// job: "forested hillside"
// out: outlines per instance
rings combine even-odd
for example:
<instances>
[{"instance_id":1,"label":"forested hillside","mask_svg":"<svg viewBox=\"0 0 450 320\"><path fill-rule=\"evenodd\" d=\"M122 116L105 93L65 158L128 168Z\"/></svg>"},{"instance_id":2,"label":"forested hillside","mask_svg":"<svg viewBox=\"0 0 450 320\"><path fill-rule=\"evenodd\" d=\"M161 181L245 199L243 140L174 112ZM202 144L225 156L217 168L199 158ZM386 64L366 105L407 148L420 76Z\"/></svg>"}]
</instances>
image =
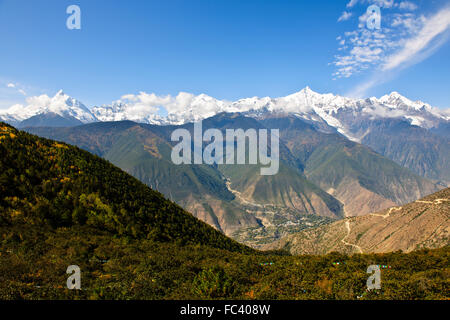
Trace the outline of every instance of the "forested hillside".
<instances>
[{"instance_id":1,"label":"forested hillside","mask_svg":"<svg viewBox=\"0 0 450 320\"><path fill-rule=\"evenodd\" d=\"M200 244L232 250L244 250L245 247L230 239L194 217L175 204L108 162L76 147L41 138L19 131L8 125L0 124L0 214L1 225L33 225L37 228L46 227L56 228L78 226L88 226L107 231L116 236L125 236L137 239L147 239L162 242L173 242L179 244Z\"/></svg>"}]
</instances>

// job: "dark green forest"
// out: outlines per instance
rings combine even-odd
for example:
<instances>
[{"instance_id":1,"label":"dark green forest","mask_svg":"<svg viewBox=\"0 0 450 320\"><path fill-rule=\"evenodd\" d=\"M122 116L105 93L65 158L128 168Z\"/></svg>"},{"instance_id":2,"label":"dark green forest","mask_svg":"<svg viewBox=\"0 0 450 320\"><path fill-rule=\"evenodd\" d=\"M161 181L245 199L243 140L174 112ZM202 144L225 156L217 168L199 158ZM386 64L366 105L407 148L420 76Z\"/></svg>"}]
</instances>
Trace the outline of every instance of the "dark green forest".
<instances>
[{"instance_id":1,"label":"dark green forest","mask_svg":"<svg viewBox=\"0 0 450 320\"><path fill-rule=\"evenodd\" d=\"M450 299L450 248L416 251L411 253L357 254L351 256L335 253L319 256L291 256L284 252L260 252L237 243L196 218L105 160L70 145L41 138L19 131L8 125L0 123L0 299L332 299ZM373 264L381 265L381 289L366 291L367 267ZM81 290L66 289L66 270L69 265L78 265L81 270Z\"/></svg>"}]
</instances>

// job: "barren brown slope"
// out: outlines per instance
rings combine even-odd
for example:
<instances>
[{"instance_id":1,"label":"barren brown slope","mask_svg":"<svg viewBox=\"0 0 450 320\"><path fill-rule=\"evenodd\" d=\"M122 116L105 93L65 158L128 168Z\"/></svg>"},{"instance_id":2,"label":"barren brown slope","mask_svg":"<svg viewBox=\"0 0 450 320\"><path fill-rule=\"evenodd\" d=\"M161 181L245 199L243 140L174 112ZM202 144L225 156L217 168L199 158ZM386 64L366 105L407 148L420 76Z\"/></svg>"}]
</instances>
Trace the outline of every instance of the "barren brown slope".
<instances>
[{"instance_id":1,"label":"barren brown slope","mask_svg":"<svg viewBox=\"0 0 450 320\"><path fill-rule=\"evenodd\" d=\"M348 253L388 252L400 250L408 252L421 248L436 248L450 245L450 188L448 188L411 203L364 216L348 218L322 227L311 229L289 236L269 245L264 249L287 249L293 254L323 254L333 251Z\"/></svg>"}]
</instances>

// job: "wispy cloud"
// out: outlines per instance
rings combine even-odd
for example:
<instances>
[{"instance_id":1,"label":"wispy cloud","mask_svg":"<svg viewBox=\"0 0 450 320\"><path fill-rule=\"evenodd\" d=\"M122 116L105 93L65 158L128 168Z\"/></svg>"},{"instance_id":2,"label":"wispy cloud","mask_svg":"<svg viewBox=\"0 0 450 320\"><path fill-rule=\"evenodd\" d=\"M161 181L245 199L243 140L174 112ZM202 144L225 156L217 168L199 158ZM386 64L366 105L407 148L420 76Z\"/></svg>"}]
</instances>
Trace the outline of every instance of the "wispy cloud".
<instances>
[{"instance_id":1,"label":"wispy cloud","mask_svg":"<svg viewBox=\"0 0 450 320\"><path fill-rule=\"evenodd\" d=\"M417 9L418 7L417 5L409 1L403 1L398 4L399 8L405 10L410 10L412 11Z\"/></svg>"},{"instance_id":2,"label":"wispy cloud","mask_svg":"<svg viewBox=\"0 0 450 320\"><path fill-rule=\"evenodd\" d=\"M358 1L359 0L350 0L347 4L346 6L349 8L350 8L356 5Z\"/></svg>"},{"instance_id":3,"label":"wispy cloud","mask_svg":"<svg viewBox=\"0 0 450 320\"><path fill-rule=\"evenodd\" d=\"M10 82L11 83L7 83L6 86L8 88L13 89L17 92L25 96L27 95L27 94L23 88L18 84L17 84Z\"/></svg>"},{"instance_id":4,"label":"wispy cloud","mask_svg":"<svg viewBox=\"0 0 450 320\"><path fill-rule=\"evenodd\" d=\"M402 69L417 63L428 57L447 40L447 36L443 36L450 27L450 7L443 8L436 13L429 16L417 13L417 5L409 1L395 2L391 0L353 0L347 3L347 8L352 8L358 4L363 5L377 4L382 8L381 29L370 30L365 26L369 16L367 12L357 17L358 27L352 31L349 31L337 38L339 46L337 55L332 63L336 68L333 74L333 79L348 78L356 74L369 72L373 75L370 79L356 88L349 95L360 96L377 84L391 78L387 73Z\"/></svg>"},{"instance_id":5,"label":"wispy cloud","mask_svg":"<svg viewBox=\"0 0 450 320\"><path fill-rule=\"evenodd\" d=\"M352 13L350 12L344 11L338 19L337 21L339 22L349 20L352 15Z\"/></svg>"},{"instance_id":6,"label":"wispy cloud","mask_svg":"<svg viewBox=\"0 0 450 320\"><path fill-rule=\"evenodd\" d=\"M346 7L349 8L351 8L355 6L357 4L373 4L386 8L390 8L394 6L394 0L351 0L347 3Z\"/></svg>"},{"instance_id":7,"label":"wispy cloud","mask_svg":"<svg viewBox=\"0 0 450 320\"><path fill-rule=\"evenodd\" d=\"M21 82L16 81L12 81L12 79L4 78L0 77L0 110L8 108L14 105L23 103L25 98L29 97L31 95L35 95L40 92L44 92L44 90L40 88L33 86L27 85Z\"/></svg>"},{"instance_id":8,"label":"wispy cloud","mask_svg":"<svg viewBox=\"0 0 450 320\"><path fill-rule=\"evenodd\" d=\"M432 16L423 19L423 26L412 36L402 41L400 48L394 52L388 55L383 59L383 63L377 68L370 78L353 89L348 95L354 97L365 97L368 90L375 86L388 81L393 78L395 72L414 65L427 58L448 40L448 31L450 28L450 8L444 8Z\"/></svg>"},{"instance_id":9,"label":"wispy cloud","mask_svg":"<svg viewBox=\"0 0 450 320\"><path fill-rule=\"evenodd\" d=\"M342 55L336 55L333 63L337 69L332 75L336 78L347 78L362 71L366 70L381 63L385 53L391 50L398 45L393 39L386 35L386 31L376 30L372 31L365 28L358 28L357 30L345 33L339 40L340 48L338 50L346 53Z\"/></svg>"},{"instance_id":10,"label":"wispy cloud","mask_svg":"<svg viewBox=\"0 0 450 320\"><path fill-rule=\"evenodd\" d=\"M406 40L399 51L387 57L386 61L382 67L382 71L391 70L398 67L407 62L409 64L414 61L414 58L421 52L426 49L435 38L446 31L450 26L450 8L445 8L430 18L425 20L423 27L419 30L418 34Z\"/></svg>"}]
</instances>

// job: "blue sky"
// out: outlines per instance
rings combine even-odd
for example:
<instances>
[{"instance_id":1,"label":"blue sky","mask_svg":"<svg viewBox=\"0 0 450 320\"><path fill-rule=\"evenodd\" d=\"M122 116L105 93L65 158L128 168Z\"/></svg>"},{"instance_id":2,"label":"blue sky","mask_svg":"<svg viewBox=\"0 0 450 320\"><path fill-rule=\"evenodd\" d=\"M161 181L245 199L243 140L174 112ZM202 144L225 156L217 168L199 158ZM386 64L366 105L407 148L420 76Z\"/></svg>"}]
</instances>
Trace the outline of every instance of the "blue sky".
<instances>
[{"instance_id":1,"label":"blue sky","mask_svg":"<svg viewBox=\"0 0 450 320\"><path fill-rule=\"evenodd\" d=\"M267 96L276 97L291 94L307 86L318 92L357 96L377 96L396 91L414 100L419 99L441 108L450 108L450 82L449 1L441 0L333 0L327 1L239 0L128 1L86 0L0 0L0 108L5 108L33 96L43 94L53 95L60 89L89 106L109 103L126 94L136 94L142 91L159 95L175 95L181 91L197 94L204 93L219 99L233 100L253 96ZM81 30L67 30L66 25L66 8L73 3L81 7ZM367 29L365 12L371 4L379 5L381 14L381 29Z\"/></svg>"}]
</instances>

